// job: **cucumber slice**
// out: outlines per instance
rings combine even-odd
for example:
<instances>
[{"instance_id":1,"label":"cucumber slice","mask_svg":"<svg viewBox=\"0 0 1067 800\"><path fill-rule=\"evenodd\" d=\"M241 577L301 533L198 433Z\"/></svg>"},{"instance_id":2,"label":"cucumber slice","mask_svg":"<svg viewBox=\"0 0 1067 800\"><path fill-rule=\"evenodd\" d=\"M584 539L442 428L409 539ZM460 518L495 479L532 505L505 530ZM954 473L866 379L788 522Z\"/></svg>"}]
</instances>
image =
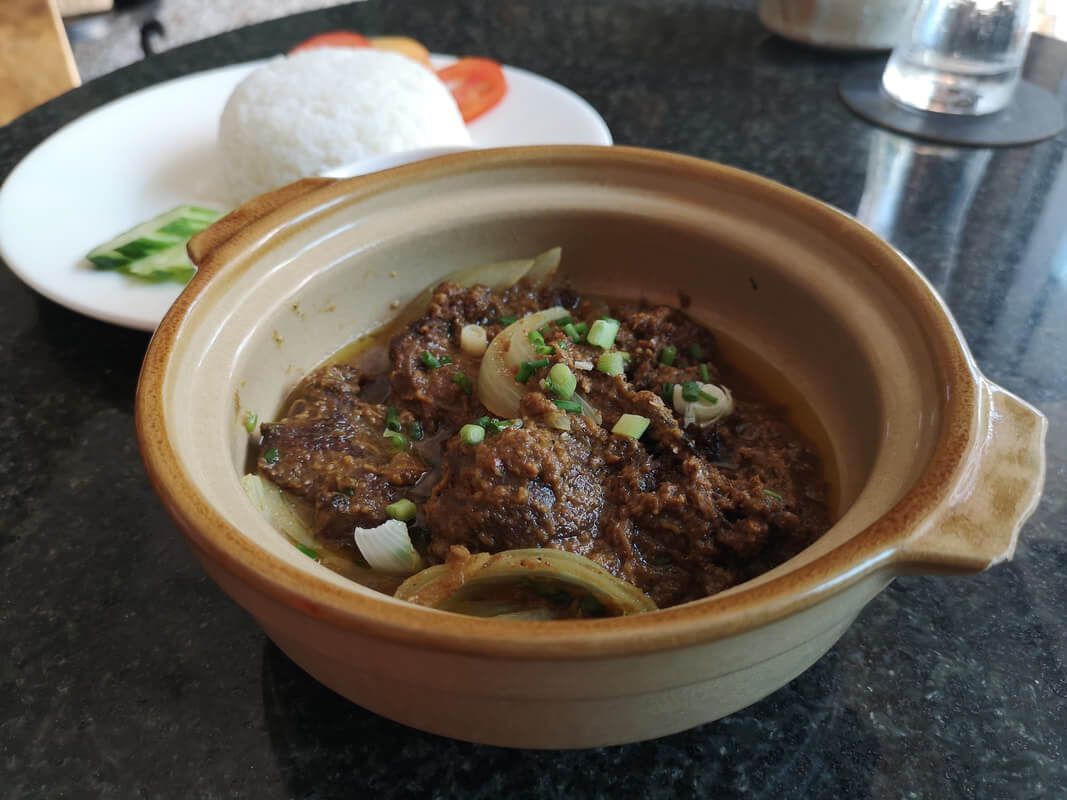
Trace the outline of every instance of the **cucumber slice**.
<instances>
[{"instance_id":1,"label":"cucumber slice","mask_svg":"<svg viewBox=\"0 0 1067 800\"><path fill-rule=\"evenodd\" d=\"M189 259L185 247L185 243L181 242L166 249L152 254L129 263L119 268L121 273L150 282L162 282L172 280L184 283L188 281L195 272L195 268Z\"/></svg>"},{"instance_id":2,"label":"cucumber slice","mask_svg":"<svg viewBox=\"0 0 1067 800\"><path fill-rule=\"evenodd\" d=\"M221 212L197 206L183 205L140 224L92 250L86 257L99 270L117 270L141 279L156 282L168 280L186 282L195 270L185 253L185 245L189 238L208 227L221 216Z\"/></svg>"}]
</instances>

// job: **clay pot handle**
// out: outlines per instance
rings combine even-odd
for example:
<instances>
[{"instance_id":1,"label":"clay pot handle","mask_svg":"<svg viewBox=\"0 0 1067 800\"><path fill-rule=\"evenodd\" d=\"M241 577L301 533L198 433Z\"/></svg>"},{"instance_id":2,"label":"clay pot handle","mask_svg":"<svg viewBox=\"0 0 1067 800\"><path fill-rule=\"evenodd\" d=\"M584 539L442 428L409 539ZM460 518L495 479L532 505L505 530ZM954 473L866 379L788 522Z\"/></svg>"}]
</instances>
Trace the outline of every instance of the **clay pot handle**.
<instances>
[{"instance_id":1,"label":"clay pot handle","mask_svg":"<svg viewBox=\"0 0 1067 800\"><path fill-rule=\"evenodd\" d=\"M982 378L980 395L981 405L973 460L957 478L957 484L948 499L919 528L916 534L899 549L894 560L904 572L967 573L980 571L1013 557L1021 527L1036 507L1044 484L1046 418L1038 410L1000 387Z\"/></svg>"},{"instance_id":2,"label":"clay pot handle","mask_svg":"<svg viewBox=\"0 0 1067 800\"><path fill-rule=\"evenodd\" d=\"M198 267L202 267L212 254L229 241L242 229L292 201L314 191L334 183L335 179L314 177L303 179L258 196L249 200L192 238L186 247L190 258Z\"/></svg>"}]
</instances>

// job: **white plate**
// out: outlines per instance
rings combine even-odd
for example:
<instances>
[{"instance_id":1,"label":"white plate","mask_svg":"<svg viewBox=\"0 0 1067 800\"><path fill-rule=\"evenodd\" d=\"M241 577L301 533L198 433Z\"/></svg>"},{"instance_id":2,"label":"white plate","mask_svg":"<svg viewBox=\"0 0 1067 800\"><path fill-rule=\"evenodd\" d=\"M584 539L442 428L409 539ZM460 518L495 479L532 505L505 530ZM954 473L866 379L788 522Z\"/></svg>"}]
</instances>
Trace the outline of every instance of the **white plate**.
<instances>
[{"instance_id":1,"label":"white plate","mask_svg":"<svg viewBox=\"0 0 1067 800\"><path fill-rule=\"evenodd\" d=\"M143 89L99 108L60 129L29 153L10 175L0 191L0 256L25 283L50 299L80 313L115 324L153 331L182 288L175 284L145 284L117 273L94 271L82 257L95 246L157 214L185 202L226 209L226 196L219 186L215 160L218 119L231 90L260 62L251 62L197 73ZM477 148L534 144L612 144L611 134L602 118L586 101L561 85L523 69L504 67L510 88L502 103L469 126ZM438 68L454 60L446 56L432 57Z\"/></svg>"}]
</instances>

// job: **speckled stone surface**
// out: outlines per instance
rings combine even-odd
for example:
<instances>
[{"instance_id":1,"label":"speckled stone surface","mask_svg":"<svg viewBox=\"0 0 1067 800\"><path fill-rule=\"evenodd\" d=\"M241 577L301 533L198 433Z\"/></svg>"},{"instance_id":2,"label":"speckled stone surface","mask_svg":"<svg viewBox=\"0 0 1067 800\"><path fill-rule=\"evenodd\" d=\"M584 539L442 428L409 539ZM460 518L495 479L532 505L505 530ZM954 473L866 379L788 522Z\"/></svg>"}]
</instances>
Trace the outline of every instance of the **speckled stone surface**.
<instances>
[{"instance_id":1,"label":"speckled stone surface","mask_svg":"<svg viewBox=\"0 0 1067 800\"><path fill-rule=\"evenodd\" d=\"M148 487L133 439L132 396L147 337L84 319L40 298L0 268L0 797L227 797L282 798L383 797L1046 798L1067 796L1067 194L1066 138L999 152L933 147L874 129L849 114L836 97L836 82L858 59L803 50L764 34L753 16L703 3L648 0L400 2L371 1L227 34L121 70L0 129L0 177L40 139L77 115L133 89L189 71L271 54L317 30L348 25L368 31L408 31L439 51L489 54L564 82L600 108L618 141L711 157L782 181L858 215L901 247L943 292L987 375L1039 405L1050 418L1048 490L1011 563L970 578L903 577L876 599L826 657L782 690L730 718L658 741L588 752L523 752L468 745L409 730L346 703L303 674L206 578ZM1029 75L1063 97L1067 47L1037 38Z\"/></svg>"}]
</instances>

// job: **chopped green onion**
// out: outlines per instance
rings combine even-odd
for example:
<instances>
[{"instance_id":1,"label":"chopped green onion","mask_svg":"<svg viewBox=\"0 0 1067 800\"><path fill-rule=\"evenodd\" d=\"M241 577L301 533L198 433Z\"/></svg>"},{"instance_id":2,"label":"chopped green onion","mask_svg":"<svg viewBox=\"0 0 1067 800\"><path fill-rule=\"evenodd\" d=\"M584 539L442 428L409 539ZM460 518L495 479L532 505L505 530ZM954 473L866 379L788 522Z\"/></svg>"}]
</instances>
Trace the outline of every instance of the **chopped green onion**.
<instances>
[{"instance_id":1,"label":"chopped green onion","mask_svg":"<svg viewBox=\"0 0 1067 800\"><path fill-rule=\"evenodd\" d=\"M572 323L567 323L562 326L563 331L573 343L581 343L582 336L578 331L576 326Z\"/></svg>"},{"instance_id":2,"label":"chopped green onion","mask_svg":"<svg viewBox=\"0 0 1067 800\"><path fill-rule=\"evenodd\" d=\"M698 397L708 402L713 405L718 405L719 399L713 395L701 389L698 393Z\"/></svg>"},{"instance_id":3,"label":"chopped green onion","mask_svg":"<svg viewBox=\"0 0 1067 800\"><path fill-rule=\"evenodd\" d=\"M688 346L688 352L691 358L698 361L702 359L704 355L701 347L699 344L694 342Z\"/></svg>"},{"instance_id":4,"label":"chopped green onion","mask_svg":"<svg viewBox=\"0 0 1067 800\"><path fill-rule=\"evenodd\" d=\"M556 352L554 347L546 344L543 333L539 330L529 331L528 339L533 346L535 351L539 355L550 355Z\"/></svg>"},{"instance_id":5,"label":"chopped green onion","mask_svg":"<svg viewBox=\"0 0 1067 800\"><path fill-rule=\"evenodd\" d=\"M698 367L701 380L705 383L711 383L710 372L707 363L701 362Z\"/></svg>"},{"instance_id":6,"label":"chopped green onion","mask_svg":"<svg viewBox=\"0 0 1067 800\"><path fill-rule=\"evenodd\" d=\"M701 391L699 384L695 381L687 381L682 383L682 395L684 400L688 402L694 402L699 399Z\"/></svg>"},{"instance_id":7,"label":"chopped green onion","mask_svg":"<svg viewBox=\"0 0 1067 800\"><path fill-rule=\"evenodd\" d=\"M777 492L773 490L764 488L763 491L764 494L776 500L781 501L783 500L783 496Z\"/></svg>"},{"instance_id":8,"label":"chopped green onion","mask_svg":"<svg viewBox=\"0 0 1067 800\"><path fill-rule=\"evenodd\" d=\"M573 321L572 317L568 314L558 318L553 321L555 325L561 328L568 324L571 324Z\"/></svg>"},{"instance_id":9,"label":"chopped green onion","mask_svg":"<svg viewBox=\"0 0 1067 800\"><path fill-rule=\"evenodd\" d=\"M661 388L661 396L665 403L669 405L673 403L673 398L674 384L670 383L664 383Z\"/></svg>"},{"instance_id":10,"label":"chopped green onion","mask_svg":"<svg viewBox=\"0 0 1067 800\"><path fill-rule=\"evenodd\" d=\"M244 426L247 432L252 433L255 429L258 423L258 416L254 411L249 411L246 415L244 422Z\"/></svg>"},{"instance_id":11,"label":"chopped green onion","mask_svg":"<svg viewBox=\"0 0 1067 800\"><path fill-rule=\"evenodd\" d=\"M297 542L298 543L294 543L298 550L308 557L318 561L319 554L313 549L301 543Z\"/></svg>"},{"instance_id":12,"label":"chopped green onion","mask_svg":"<svg viewBox=\"0 0 1067 800\"><path fill-rule=\"evenodd\" d=\"M453 375L453 382L456 383L467 396L472 396L473 392L473 386L469 377L460 370Z\"/></svg>"},{"instance_id":13,"label":"chopped green onion","mask_svg":"<svg viewBox=\"0 0 1067 800\"><path fill-rule=\"evenodd\" d=\"M401 499L386 506L386 514L393 519L406 522L414 518L416 514L416 506L410 499Z\"/></svg>"},{"instance_id":14,"label":"chopped green onion","mask_svg":"<svg viewBox=\"0 0 1067 800\"><path fill-rule=\"evenodd\" d=\"M556 399L552 401L557 407L569 413L580 413L582 410L581 402L571 399Z\"/></svg>"},{"instance_id":15,"label":"chopped green onion","mask_svg":"<svg viewBox=\"0 0 1067 800\"><path fill-rule=\"evenodd\" d=\"M484 428L490 424L491 418L488 416L483 416L475 420L473 424L477 425Z\"/></svg>"},{"instance_id":16,"label":"chopped green onion","mask_svg":"<svg viewBox=\"0 0 1067 800\"><path fill-rule=\"evenodd\" d=\"M649 418L643 416L632 414L623 414L612 429L612 433L634 439L640 439L643 434L647 429L650 423Z\"/></svg>"},{"instance_id":17,"label":"chopped green onion","mask_svg":"<svg viewBox=\"0 0 1067 800\"><path fill-rule=\"evenodd\" d=\"M677 356L677 348L671 344L661 349L659 356L659 363L669 366L673 365Z\"/></svg>"},{"instance_id":18,"label":"chopped green onion","mask_svg":"<svg viewBox=\"0 0 1067 800\"><path fill-rule=\"evenodd\" d=\"M597 370L610 376L615 376L623 374L624 370L624 358L622 353L617 351L602 353L595 364Z\"/></svg>"},{"instance_id":19,"label":"chopped green onion","mask_svg":"<svg viewBox=\"0 0 1067 800\"><path fill-rule=\"evenodd\" d=\"M518 321L518 316L504 315L498 318L498 321L501 325L508 326Z\"/></svg>"},{"instance_id":20,"label":"chopped green onion","mask_svg":"<svg viewBox=\"0 0 1067 800\"><path fill-rule=\"evenodd\" d=\"M276 447L271 447L263 454L263 458L266 464L271 465L277 463L280 458L280 453Z\"/></svg>"},{"instance_id":21,"label":"chopped green onion","mask_svg":"<svg viewBox=\"0 0 1067 800\"><path fill-rule=\"evenodd\" d=\"M589 331L587 337L587 341L591 344L606 350L614 344L615 339L620 327L619 321L609 318L603 318L595 321Z\"/></svg>"},{"instance_id":22,"label":"chopped green onion","mask_svg":"<svg viewBox=\"0 0 1067 800\"><path fill-rule=\"evenodd\" d=\"M589 327L587 323L583 322L575 323L575 328L580 337L585 337L589 330Z\"/></svg>"},{"instance_id":23,"label":"chopped green onion","mask_svg":"<svg viewBox=\"0 0 1067 800\"><path fill-rule=\"evenodd\" d=\"M548 366L549 362L547 358L543 358L535 361L525 361L520 364L520 367L515 377L516 382L522 383L526 383L532 375L538 369L543 368Z\"/></svg>"},{"instance_id":24,"label":"chopped green onion","mask_svg":"<svg viewBox=\"0 0 1067 800\"><path fill-rule=\"evenodd\" d=\"M407 438L403 433L387 430L382 437L388 439L392 446L398 450L406 450L409 443Z\"/></svg>"},{"instance_id":25,"label":"chopped green onion","mask_svg":"<svg viewBox=\"0 0 1067 800\"><path fill-rule=\"evenodd\" d=\"M522 428L522 419L491 419L486 416L475 422L490 433L498 434L510 428Z\"/></svg>"},{"instance_id":26,"label":"chopped green onion","mask_svg":"<svg viewBox=\"0 0 1067 800\"><path fill-rule=\"evenodd\" d=\"M420 357L423 364L430 369L437 369L445 365L452 363L451 357L447 355L436 356L428 351L423 351Z\"/></svg>"},{"instance_id":27,"label":"chopped green onion","mask_svg":"<svg viewBox=\"0 0 1067 800\"><path fill-rule=\"evenodd\" d=\"M402 431L402 425L399 418L398 410L392 406L388 406L386 414L386 429L390 431L398 432Z\"/></svg>"},{"instance_id":28,"label":"chopped green onion","mask_svg":"<svg viewBox=\"0 0 1067 800\"><path fill-rule=\"evenodd\" d=\"M571 370L567 365L561 363L557 363L550 369L548 377L548 382L550 390L557 397L564 400L569 400L573 395L576 388L577 381L575 376Z\"/></svg>"},{"instance_id":29,"label":"chopped green onion","mask_svg":"<svg viewBox=\"0 0 1067 800\"><path fill-rule=\"evenodd\" d=\"M424 437L424 431L422 423L417 420L413 421L409 427L409 434L411 439L415 441L421 441Z\"/></svg>"},{"instance_id":30,"label":"chopped green onion","mask_svg":"<svg viewBox=\"0 0 1067 800\"><path fill-rule=\"evenodd\" d=\"M354 493L354 489L351 487L346 487L339 489L340 493L345 495L348 497L352 497Z\"/></svg>"},{"instance_id":31,"label":"chopped green onion","mask_svg":"<svg viewBox=\"0 0 1067 800\"><path fill-rule=\"evenodd\" d=\"M468 445L476 445L482 442L485 437L485 429L479 425L471 424L465 424L459 431L460 438L462 442Z\"/></svg>"}]
</instances>

